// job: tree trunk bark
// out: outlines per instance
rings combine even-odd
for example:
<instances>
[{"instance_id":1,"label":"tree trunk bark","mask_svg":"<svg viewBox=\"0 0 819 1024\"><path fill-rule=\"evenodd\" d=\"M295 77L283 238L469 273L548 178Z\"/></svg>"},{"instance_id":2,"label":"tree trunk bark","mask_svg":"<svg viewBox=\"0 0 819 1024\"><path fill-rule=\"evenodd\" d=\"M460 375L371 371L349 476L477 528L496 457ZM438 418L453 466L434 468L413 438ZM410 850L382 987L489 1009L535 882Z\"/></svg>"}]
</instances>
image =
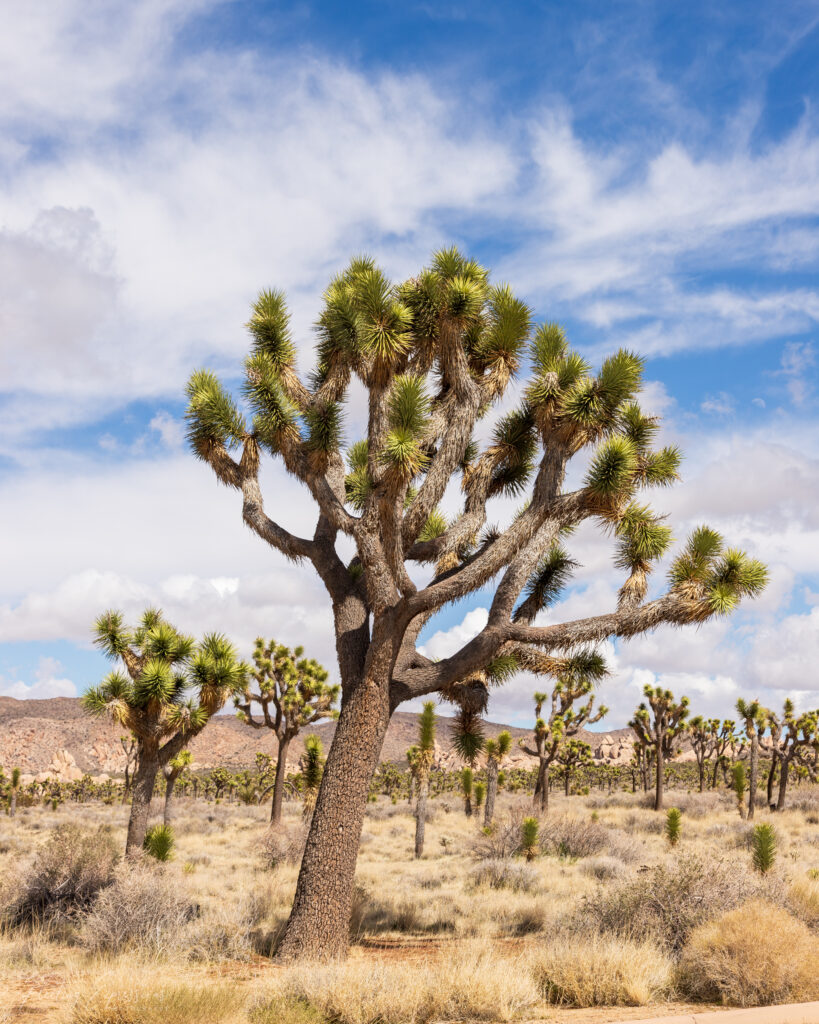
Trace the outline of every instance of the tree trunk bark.
<instances>
[{"instance_id":1,"label":"tree trunk bark","mask_svg":"<svg viewBox=\"0 0 819 1024\"><path fill-rule=\"evenodd\" d=\"M657 744L656 757L656 786L654 808L655 812L663 809L664 795L664 759L662 747L662 740Z\"/></svg>"},{"instance_id":2,"label":"tree trunk bark","mask_svg":"<svg viewBox=\"0 0 819 1024\"><path fill-rule=\"evenodd\" d=\"M542 811L548 804L548 782L547 778L548 764L544 759L539 762L538 772L533 800L533 806L536 810L539 806Z\"/></svg>"},{"instance_id":3,"label":"tree trunk bark","mask_svg":"<svg viewBox=\"0 0 819 1024\"><path fill-rule=\"evenodd\" d=\"M177 778L177 773L173 771L166 776L166 788L163 812L163 824L168 827L171 823L173 811L173 799L175 786Z\"/></svg>"},{"instance_id":4,"label":"tree trunk bark","mask_svg":"<svg viewBox=\"0 0 819 1024\"><path fill-rule=\"evenodd\" d=\"M773 789L776 776L777 760L775 756L772 756L771 764L769 770L767 780L767 804L769 808L773 802Z\"/></svg>"},{"instance_id":5,"label":"tree trunk bark","mask_svg":"<svg viewBox=\"0 0 819 1024\"><path fill-rule=\"evenodd\" d=\"M570 772L568 768L564 772L564 793L567 798L570 794Z\"/></svg>"},{"instance_id":6,"label":"tree trunk bark","mask_svg":"<svg viewBox=\"0 0 819 1024\"><path fill-rule=\"evenodd\" d=\"M722 755L718 755L715 760L711 781L710 789L716 789L717 785L718 777L718 772L720 764L721 756Z\"/></svg>"},{"instance_id":7,"label":"tree trunk bark","mask_svg":"<svg viewBox=\"0 0 819 1024\"><path fill-rule=\"evenodd\" d=\"M495 803L498 785L498 773L499 767L497 761L493 760L489 760L487 764L487 785L486 800L484 818L484 827L491 827L493 820Z\"/></svg>"},{"instance_id":8,"label":"tree trunk bark","mask_svg":"<svg viewBox=\"0 0 819 1024\"><path fill-rule=\"evenodd\" d=\"M790 763L784 759L781 765L780 775L778 796L776 808L777 812L784 810Z\"/></svg>"},{"instance_id":9,"label":"tree trunk bark","mask_svg":"<svg viewBox=\"0 0 819 1024\"><path fill-rule=\"evenodd\" d=\"M10 806L9 811L9 817L16 817L17 795L17 789L13 787L11 794Z\"/></svg>"},{"instance_id":10,"label":"tree trunk bark","mask_svg":"<svg viewBox=\"0 0 819 1024\"><path fill-rule=\"evenodd\" d=\"M286 737L279 742L277 757L276 772L271 809L270 825L278 824L281 820L286 767L287 752L290 744L290 738Z\"/></svg>"},{"instance_id":11,"label":"tree trunk bark","mask_svg":"<svg viewBox=\"0 0 819 1024\"><path fill-rule=\"evenodd\" d=\"M747 820L753 820L755 811L757 783L758 783L758 740L755 728L751 737L750 754L750 772Z\"/></svg>"},{"instance_id":12,"label":"tree trunk bark","mask_svg":"<svg viewBox=\"0 0 819 1024\"><path fill-rule=\"evenodd\" d=\"M418 794L416 808L416 820L415 843L414 853L416 858L420 858L423 853L425 838L426 811L429 788L429 779L427 774L422 774L417 783L417 790Z\"/></svg>"},{"instance_id":13,"label":"tree trunk bark","mask_svg":"<svg viewBox=\"0 0 819 1024\"><path fill-rule=\"evenodd\" d=\"M379 682L366 678L350 691L341 711L320 787L300 871L292 909L277 955L279 961L339 959L345 957L349 946L349 929L356 865L370 782L376 769L391 713L387 678Z\"/></svg>"},{"instance_id":14,"label":"tree trunk bark","mask_svg":"<svg viewBox=\"0 0 819 1024\"><path fill-rule=\"evenodd\" d=\"M705 788L705 765L704 760L699 763L699 791L700 793L704 792Z\"/></svg>"},{"instance_id":15,"label":"tree trunk bark","mask_svg":"<svg viewBox=\"0 0 819 1024\"><path fill-rule=\"evenodd\" d=\"M129 818L125 851L126 857L133 859L140 855L147 828L156 777L160 767L156 752L143 749L140 753L136 770L133 777L131 810Z\"/></svg>"},{"instance_id":16,"label":"tree trunk bark","mask_svg":"<svg viewBox=\"0 0 819 1024\"><path fill-rule=\"evenodd\" d=\"M549 763L546 761L542 787L540 795L540 809L542 814L544 814L548 811L549 803L550 786L549 771Z\"/></svg>"}]
</instances>

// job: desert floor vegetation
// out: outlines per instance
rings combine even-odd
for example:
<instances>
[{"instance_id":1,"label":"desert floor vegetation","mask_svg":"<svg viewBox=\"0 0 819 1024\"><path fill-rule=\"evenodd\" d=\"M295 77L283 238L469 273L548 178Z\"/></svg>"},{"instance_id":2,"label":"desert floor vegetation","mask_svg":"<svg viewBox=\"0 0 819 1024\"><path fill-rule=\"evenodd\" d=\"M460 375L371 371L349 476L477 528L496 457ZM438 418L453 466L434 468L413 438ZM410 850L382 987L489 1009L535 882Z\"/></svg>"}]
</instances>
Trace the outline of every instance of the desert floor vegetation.
<instances>
[{"instance_id":1,"label":"desert floor vegetation","mask_svg":"<svg viewBox=\"0 0 819 1024\"><path fill-rule=\"evenodd\" d=\"M172 860L117 861L112 852L123 849L128 806L95 804L22 807L2 824L0 867L3 926L0 935L0 1020L76 1024L423 1024L438 1021L564 1020L598 1022L680 1012L687 1006L749 1005L819 999L819 792L805 786L798 805L778 814L757 808L757 821L774 823L777 840L775 862L764 874L753 867L753 826L738 818L732 794L666 794L681 811L680 840L671 847L664 832L665 815L653 812L644 794L552 796L548 816L539 821L537 852L529 859L519 850L522 821L531 816L531 795L499 793L492 835L483 832L480 816L465 817L458 793L429 799L424 856L415 858L416 821L411 805L382 798L368 805L356 882L351 955L347 963L276 965L271 959L290 909L306 828L299 803L285 802L282 823L271 833L268 806L178 800Z\"/></svg>"}]
</instances>

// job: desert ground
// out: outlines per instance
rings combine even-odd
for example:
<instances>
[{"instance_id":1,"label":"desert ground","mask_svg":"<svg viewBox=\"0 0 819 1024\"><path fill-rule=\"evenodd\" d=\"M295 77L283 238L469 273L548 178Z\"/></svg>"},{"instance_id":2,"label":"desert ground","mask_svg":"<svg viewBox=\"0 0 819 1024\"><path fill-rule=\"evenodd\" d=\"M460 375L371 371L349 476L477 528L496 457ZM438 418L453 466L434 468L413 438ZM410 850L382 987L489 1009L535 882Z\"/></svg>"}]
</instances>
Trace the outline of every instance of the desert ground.
<instances>
[{"instance_id":1,"label":"desert ground","mask_svg":"<svg viewBox=\"0 0 819 1024\"><path fill-rule=\"evenodd\" d=\"M126 869L117 858L123 846L128 805L95 803L24 807L0 821L0 867L5 923L0 943L0 1021L70 1024L414 1024L437 1021L509 1021L602 1022L684 1012L685 1008L804 1001L819 995L819 788L802 785L790 795L790 809L778 814L758 809L756 823L773 822L778 837L774 865L764 874L752 866L751 824L741 820L731 792L669 792L666 803L682 810L681 839L672 847L664 833L665 813L652 811L644 793L552 797L533 860L516 854L522 817L531 813L531 797L501 793L493 834L484 834L480 813L468 819L456 794L431 799L424 856L413 858L414 816L409 803L380 798L369 805L359 859L350 956L346 963L279 966L270 958L290 906L304 831L299 802L287 802L283 827L270 834L267 807L179 799L174 858ZM34 903L70 862L75 877L105 877L105 886L84 904L12 923L14 910Z\"/></svg>"}]
</instances>

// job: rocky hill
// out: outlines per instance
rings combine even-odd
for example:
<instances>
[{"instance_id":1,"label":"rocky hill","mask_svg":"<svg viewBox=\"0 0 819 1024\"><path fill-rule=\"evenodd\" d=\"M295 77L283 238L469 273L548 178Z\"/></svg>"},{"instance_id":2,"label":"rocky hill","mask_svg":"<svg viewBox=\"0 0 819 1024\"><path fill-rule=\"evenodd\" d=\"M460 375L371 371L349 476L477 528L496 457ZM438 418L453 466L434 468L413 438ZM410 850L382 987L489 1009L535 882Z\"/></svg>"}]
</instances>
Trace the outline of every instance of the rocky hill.
<instances>
[{"instance_id":1,"label":"rocky hill","mask_svg":"<svg viewBox=\"0 0 819 1024\"><path fill-rule=\"evenodd\" d=\"M120 741L123 730L103 720L90 718L83 712L78 699L19 700L0 696L0 764L7 772L16 765L29 777L48 774L68 781L84 774L114 776L124 772L125 757ZM216 716L204 732L190 743L195 767L205 769L221 765L235 770L252 767L257 751L275 753L276 739L268 730L250 728L229 714ZM591 745L597 759L611 763L621 763L630 759L632 748L629 729L620 729L607 732L583 732L580 737ZM417 734L417 715L398 711L393 717L385 741L382 757L385 761L404 762L406 749L415 741ZM531 731L487 722L487 735L495 735L507 727L515 743L510 759L512 766L530 767L535 761L516 746L520 738L532 739ZM437 761L443 767L454 767L459 763L451 748L449 719L441 716L438 723ZM314 729L328 749L335 727L335 723L327 722ZM289 762L295 770L302 749L300 743L293 742Z\"/></svg>"}]
</instances>

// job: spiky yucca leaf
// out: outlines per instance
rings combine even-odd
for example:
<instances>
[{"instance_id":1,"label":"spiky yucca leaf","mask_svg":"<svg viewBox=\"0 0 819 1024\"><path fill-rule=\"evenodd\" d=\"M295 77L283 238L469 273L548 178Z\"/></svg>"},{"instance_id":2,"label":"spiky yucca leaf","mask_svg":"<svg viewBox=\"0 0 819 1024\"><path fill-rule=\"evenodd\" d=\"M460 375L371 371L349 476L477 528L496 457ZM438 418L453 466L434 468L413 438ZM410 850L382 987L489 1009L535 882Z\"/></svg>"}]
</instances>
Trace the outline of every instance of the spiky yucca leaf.
<instances>
[{"instance_id":1,"label":"spiky yucca leaf","mask_svg":"<svg viewBox=\"0 0 819 1024\"><path fill-rule=\"evenodd\" d=\"M487 680L493 684L499 685L507 681L515 675L519 669L519 665L517 660L513 654L497 655L486 667Z\"/></svg>"},{"instance_id":2,"label":"spiky yucca leaf","mask_svg":"<svg viewBox=\"0 0 819 1024\"><path fill-rule=\"evenodd\" d=\"M340 404L331 402L321 407L311 409L306 412L304 417L307 428L307 434L306 445L307 449L318 454L328 454L338 451L343 442L342 431L342 413Z\"/></svg>"},{"instance_id":3,"label":"spiky yucca leaf","mask_svg":"<svg viewBox=\"0 0 819 1024\"><path fill-rule=\"evenodd\" d=\"M539 324L530 345L530 355L535 371L540 374L555 372L567 354L568 350L568 344L562 327L555 322Z\"/></svg>"},{"instance_id":4,"label":"spiky yucca leaf","mask_svg":"<svg viewBox=\"0 0 819 1024\"><path fill-rule=\"evenodd\" d=\"M420 542L429 541L437 538L444 534L449 526L446 518L440 510L436 508L430 514L420 532L418 538Z\"/></svg>"},{"instance_id":5,"label":"spiky yucca leaf","mask_svg":"<svg viewBox=\"0 0 819 1024\"><path fill-rule=\"evenodd\" d=\"M422 378L413 374L402 374L395 377L390 393L389 404L390 421L393 428L412 434L418 434L424 427L429 411L429 401Z\"/></svg>"},{"instance_id":6,"label":"spiky yucca leaf","mask_svg":"<svg viewBox=\"0 0 819 1024\"><path fill-rule=\"evenodd\" d=\"M752 835L752 859L754 868L762 874L766 874L773 866L776 855L778 840L775 828L770 823L763 823L755 826Z\"/></svg>"},{"instance_id":7,"label":"spiky yucca leaf","mask_svg":"<svg viewBox=\"0 0 819 1024\"><path fill-rule=\"evenodd\" d=\"M667 486L679 480L679 467L682 460L682 454L678 446L666 446L658 451L650 454L646 457L640 471L641 479L650 486Z\"/></svg>"},{"instance_id":8,"label":"spiky yucca leaf","mask_svg":"<svg viewBox=\"0 0 819 1024\"><path fill-rule=\"evenodd\" d=\"M520 830L520 851L525 857L527 861L533 860L537 855L539 848L539 823L536 817L528 817L523 819Z\"/></svg>"},{"instance_id":9,"label":"spiky yucca leaf","mask_svg":"<svg viewBox=\"0 0 819 1024\"><path fill-rule=\"evenodd\" d=\"M172 857L175 840L172 826L159 824L148 829L143 840L143 848L149 856L161 862L169 861Z\"/></svg>"},{"instance_id":10,"label":"spiky yucca leaf","mask_svg":"<svg viewBox=\"0 0 819 1024\"><path fill-rule=\"evenodd\" d=\"M102 614L96 619L94 627L94 644L98 647L110 658L118 658L127 650L132 638L128 630L123 627L123 615L118 611L108 610Z\"/></svg>"},{"instance_id":11,"label":"spiky yucca leaf","mask_svg":"<svg viewBox=\"0 0 819 1024\"><path fill-rule=\"evenodd\" d=\"M462 707L452 725L452 737L453 747L460 758L470 764L474 762L483 747L485 739L482 722L479 714Z\"/></svg>"},{"instance_id":12,"label":"spiky yucca leaf","mask_svg":"<svg viewBox=\"0 0 819 1024\"><path fill-rule=\"evenodd\" d=\"M602 443L597 449L586 477L586 486L596 496L603 499L608 499L628 494L637 466L637 456L633 443L627 438L621 435L615 435Z\"/></svg>"},{"instance_id":13,"label":"spiky yucca leaf","mask_svg":"<svg viewBox=\"0 0 819 1024\"><path fill-rule=\"evenodd\" d=\"M634 353L621 349L604 361L597 379L599 393L609 413L614 414L622 404L628 401L641 389L644 360Z\"/></svg>"},{"instance_id":14,"label":"spiky yucca leaf","mask_svg":"<svg viewBox=\"0 0 819 1024\"><path fill-rule=\"evenodd\" d=\"M245 380L243 384L243 393L254 412L253 429L260 442L275 452L287 438L295 440L299 437L298 411L285 392L273 360L267 352L257 351L245 360Z\"/></svg>"},{"instance_id":15,"label":"spiky yucca leaf","mask_svg":"<svg viewBox=\"0 0 819 1024\"><path fill-rule=\"evenodd\" d=\"M229 449L241 443L246 431L245 421L232 398L223 388L216 376L211 371L200 370L193 373L187 385L188 407L186 413L188 441L198 457L204 458L211 444L220 444Z\"/></svg>"},{"instance_id":16,"label":"spiky yucca leaf","mask_svg":"<svg viewBox=\"0 0 819 1024\"><path fill-rule=\"evenodd\" d=\"M419 717L419 733L418 746L421 751L426 752L430 752L434 749L435 737L435 707L434 702L430 701L424 703L422 711Z\"/></svg>"},{"instance_id":17,"label":"spiky yucca leaf","mask_svg":"<svg viewBox=\"0 0 819 1024\"><path fill-rule=\"evenodd\" d=\"M664 830L666 839L671 847L675 847L681 836L681 825L682 815L678 808L673 807L667 810Z\"/></svg>"},{"instance_id":18,"label":"spiky yucca leaf","mask_svg":"<svg viewBox=\"0 0 819 1024\"><path fill-rule=\"evenodd\" d=\"M568 583L574 570L579 564L569 556L563 545L554 544L540 560L527 581L524 592L524 600L513 615L514 621L520 621L522 617L533 618L536 613L552 603Z\"/></svg>"},{"instance_id":19,"label":"spiky yucca leaf","mask_svg":"<svg viewBox=\"0 0 819 1024\"><path fill-rule=\"evenodd\" d=\"M253 350L266 352L278 371L295 364L296 350L290 332L289 319L284 292L277 290L265 290L260 293L252 308L252 314L247 326L253 337Z\"/></svg>"}]
</instances>

